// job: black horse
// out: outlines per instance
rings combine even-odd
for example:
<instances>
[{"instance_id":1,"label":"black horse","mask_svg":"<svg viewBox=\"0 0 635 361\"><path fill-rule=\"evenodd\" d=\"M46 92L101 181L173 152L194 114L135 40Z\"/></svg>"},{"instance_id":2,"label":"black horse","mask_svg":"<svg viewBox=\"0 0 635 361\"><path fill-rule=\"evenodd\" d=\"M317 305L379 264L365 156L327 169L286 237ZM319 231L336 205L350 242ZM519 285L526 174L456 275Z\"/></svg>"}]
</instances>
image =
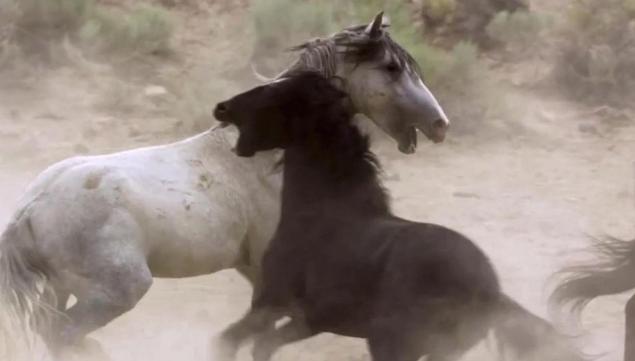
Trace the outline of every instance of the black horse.
<instances>
[{"instance_id":1,"label":"black horse","mask_svg":"<svg viewBox=\"0 0 635 361\"><path fill-rule=\"evenodd\" d=\"M635 239L631 241L625 241L614 238L607 238L596 242L595 247L602 259L595 264L580 265L566 268L560 274L565 276L564 281L557 287L552 296L552 301L555 305L567 307L578 317L584 307L593 299L599 296L616 294L635 289ZM628 300L625 310L625 317L626 321L624 361L635 361L635 295Z\"/></svg>"},{"instance_id":2,"label":"black horse","mask_svg":"<svg viewBox=\"0 0 635 361\"><path fill-rule=\"evenodd\" d=\"M231 359L242 342L257 335L253 356L258 361L269 360L276 348L326 331L366 339L374 361L416 361L425 354L430 361L454 360L486 336L492 328L503 347L516 354L527 355L549 346L551 354L542 360L572 361L582 359L547 322L533 315L501 292L495 271L486 255L471 241L457 232L438 225L408 221L394 216L390 209L388 195L378 178L380 164L369 150L369 142L352 122L345 95L331 85L331 81L312 73L302 73L278 82L258 87L217 105L214 115L223 123L236 125L240 133L235 150L239 156L250 157L257 152L277 148L285 149L281 221L263 261L263 288L246 316L223 332L224 358ZM285 325L274 327L284 316L291 319Z\"/></svg>"}]
</instances>

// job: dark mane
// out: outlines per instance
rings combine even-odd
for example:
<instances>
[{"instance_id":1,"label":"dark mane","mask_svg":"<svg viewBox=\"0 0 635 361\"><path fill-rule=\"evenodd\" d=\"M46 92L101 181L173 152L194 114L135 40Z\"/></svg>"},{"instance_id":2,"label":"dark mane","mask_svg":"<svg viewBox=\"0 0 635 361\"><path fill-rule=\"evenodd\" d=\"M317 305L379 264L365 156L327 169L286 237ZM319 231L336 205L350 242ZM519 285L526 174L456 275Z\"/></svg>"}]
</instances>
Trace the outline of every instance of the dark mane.
<instances>
[{"instance_id":1,"label":"dark mane","mask_svg":"<svg viewBox=\"0 0 635 361\"><path fill-rule=\"evenodd\" d=\"M372 203L384 211L388 210L388 196L379 178L381 166L376 156L371 150L368 136L364 135L352 121L354 113L351 111L346 98L342 98L341 93L332 85L330 80L313 71L301 71L290 76L285 86L289 86L294 93L301 92L308 93L298 98L312 99L312 105L307 107L305 102L290 103L289 116L294 120L294 141L285 154L284 162L300 153L311 163L312 167L319 168L319 172L330 179L333 185L338 188L347 188L351 191L358 187L372 187L373 190L368 191L368 196L373 198ZM324 86L330 87L334 91L325 91Z\"/></svg>"}]
</instances>

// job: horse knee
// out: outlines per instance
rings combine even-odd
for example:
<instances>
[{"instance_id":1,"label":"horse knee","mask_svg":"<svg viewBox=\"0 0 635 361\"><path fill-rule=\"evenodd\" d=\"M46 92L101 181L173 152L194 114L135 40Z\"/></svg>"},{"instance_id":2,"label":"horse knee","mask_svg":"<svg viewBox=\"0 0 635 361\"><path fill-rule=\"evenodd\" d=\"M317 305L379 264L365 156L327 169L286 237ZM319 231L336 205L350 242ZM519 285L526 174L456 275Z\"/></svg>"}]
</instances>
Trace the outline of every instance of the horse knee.
<instances>
[{"instance_id":1,"label":"horse knee","mask_svg":"<svg viewBox=\"0 0 635 361\"><path fill-rule=\"evenodd\" d=\"M141 274L123 280L123 283L115 291L112 298L113 304L122 310L127 311L133 308L147 292L153 283L153 279L149 271L146 273Z\"/></svg>"}]
</instances>

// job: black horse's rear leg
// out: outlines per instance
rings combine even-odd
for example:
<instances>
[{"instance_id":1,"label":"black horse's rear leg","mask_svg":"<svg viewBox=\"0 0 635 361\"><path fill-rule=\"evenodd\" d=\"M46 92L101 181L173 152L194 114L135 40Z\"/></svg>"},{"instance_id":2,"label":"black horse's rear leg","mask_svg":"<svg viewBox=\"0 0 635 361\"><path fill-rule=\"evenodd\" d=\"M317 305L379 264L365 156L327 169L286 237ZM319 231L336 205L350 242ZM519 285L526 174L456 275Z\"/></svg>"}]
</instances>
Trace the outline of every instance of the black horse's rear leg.
<instances>
[{"instance_id":1,"label":"black horse's rear leg","mask_svg":"<svg viewBox=\"0 0 635 361\"><path fill-rule=\"evenodd\" d=\"M628 300L625 311L625 324L626 328L625 333L625 342L624 346L625 352L624 357L624 361L635 361L635 295Z\"/></svg>"},{"instance_id":2,"label":"black horse's rear leg","mask_svg":"<svg viewBox=\"0 0 635 361\"><path fill-rule=\"evenodd\" d=\"M412 326L407 317L392 316L374 320L367 341L372 361L416 361L425 354L424 348L418 341L417 336L411 331L416 330Z\"/></svg>"}]
</instances>

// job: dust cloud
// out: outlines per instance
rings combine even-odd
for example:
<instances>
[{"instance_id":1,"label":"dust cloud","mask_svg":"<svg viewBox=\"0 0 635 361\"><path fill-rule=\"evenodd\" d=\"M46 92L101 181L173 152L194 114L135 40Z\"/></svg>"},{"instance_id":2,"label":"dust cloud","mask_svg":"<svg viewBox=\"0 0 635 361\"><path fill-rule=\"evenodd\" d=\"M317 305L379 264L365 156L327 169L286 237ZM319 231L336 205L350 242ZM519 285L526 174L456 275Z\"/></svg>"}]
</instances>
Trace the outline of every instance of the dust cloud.
<instances>
[{"instance_id":1,"label":"dust cloud","mask_svg":"<svg viewBox=\"0 0 635 361\"><path fill-rule=\"evenodd\" d=\"M551 59L504 63L494 53L481 56L491 66L497 88L507 95L506 109L484 123L470 124L437 146L420 139L416 155L400 155L393 144L377 133L376 149L385 169L385 183L392 195L395 213L408 219L440 223L468 235L491 257L506 293L537 314L548 318L547 301L554 271L583 257L576 251L590 244L586 235L606 233L629 240L635 233L635 117L627 110L584 104L534 81L547 75ZM247 1L166 0L150 2L155 6L164 6L176 26L168 54L128 56L131 52L101 60L67 41L46 44L46 57L30 48L13 54L12 66L4 64L0 72L0 225L6 224L16 209L20 194L34 177L52 163L77 154L99 154L178 140L212 126L211 110L216 101L257 82L249 73L249 59L254 34L244 26L250 15ZM91 335L112 360L207 360L216 333L241 316L248 306L252 289L237 272L228 270L209 276L176 280L157 279L148 293L134 309ZM596 299L585 312L580 343L587 352L604 355L598 360L619 360L623 349L623 311L626 295ZM369 360L363 341L332 335L323 335L284 348L275 356L275 360ZM568 0L534 0L531 8L558 17L565 11ZM492 351L486 343L469 352L465 361L491 360ZM124 9L131 0L103 0L98 5ZM35 356L15 356L20 360L49 360L39 344ZM240 360L250 360L248 349L241 351Z\"/></svg>"}]
</instances>

